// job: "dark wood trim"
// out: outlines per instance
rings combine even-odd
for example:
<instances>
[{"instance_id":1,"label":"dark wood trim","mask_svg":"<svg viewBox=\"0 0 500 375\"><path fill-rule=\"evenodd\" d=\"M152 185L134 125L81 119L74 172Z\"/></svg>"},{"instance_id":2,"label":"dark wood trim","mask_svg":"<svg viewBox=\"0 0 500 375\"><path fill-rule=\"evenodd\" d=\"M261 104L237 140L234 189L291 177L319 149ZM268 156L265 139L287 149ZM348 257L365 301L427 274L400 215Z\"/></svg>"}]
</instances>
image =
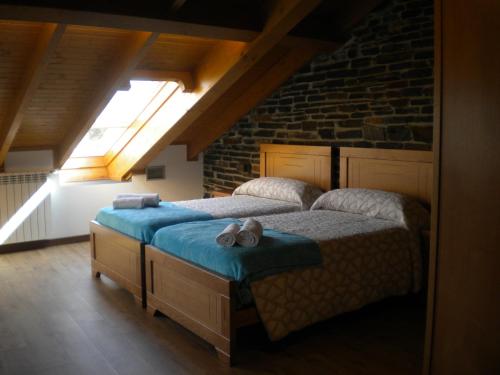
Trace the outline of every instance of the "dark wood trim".
<instances>
[{"instance_id":1,"label":"dark wood trim","mask_svg":"<svg viewBox=\"0 0 500 375\"><path fill-rule=\"evenodd\" d=\"M146 275L146 270L145 249L145 243L141 241L140 248L140 254L141 276L141 291L142 303L142 307L146 309L147 307L147 296Z\"/></svg>"},{"instance_id":2,"label":"dark wood trim","mask_svg":"<svg viewBox=\"0 0 500 375\"><path fill-rule=\"evenodd\" d=\"M89 241L91 237L87 234L83 235L67 237L52 239L39 240L22 242L2 245L0 245L0 254L11 253L45 248L47 247Z\"/></svg>"},{"instance_id":3,"label":"dark wood trim","mask_svg":"<svg viewBox=\"0 0 500 375\"><path fill-rule=\"evenodd\" d=\"M427 375L431 373L431 359L434 328L435 301L436 297L435 292L437 280L437 272L436 268L437 264L438 240L439 227L438 225L440 209L440 164L441 142L441 129L442 73L442 0L436 0L434 4L434 51L435 55L434 68L434 102L433 147L433 163L434 169L431 220L431 228L429 242L428 273L427 278L427 305L426 328L424 348L423 369L422 374Z\"/></svg>"}]
</instances>

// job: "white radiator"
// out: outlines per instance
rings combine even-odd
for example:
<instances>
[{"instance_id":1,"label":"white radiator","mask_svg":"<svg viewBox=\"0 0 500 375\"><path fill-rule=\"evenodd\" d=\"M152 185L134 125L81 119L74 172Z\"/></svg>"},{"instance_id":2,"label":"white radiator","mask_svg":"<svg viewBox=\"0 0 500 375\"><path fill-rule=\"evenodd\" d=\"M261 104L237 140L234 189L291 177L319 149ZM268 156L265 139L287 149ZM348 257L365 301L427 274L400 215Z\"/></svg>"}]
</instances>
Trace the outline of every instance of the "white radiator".
<instances>
[{"instance_id":1,"label":"white radiator","mask_svg":"<svg viewBox=\"0 0 500 375\"><path fill-rule=\"evenodd\" d=\"M47 173L13 173L11 174L0 174L0 227L2 227L12 216L47 180ZM24 221L5 243L21 242L39 240L47 238L48 228L47 226L50 221L50 194Z\"/></svg>"}]
</instances>

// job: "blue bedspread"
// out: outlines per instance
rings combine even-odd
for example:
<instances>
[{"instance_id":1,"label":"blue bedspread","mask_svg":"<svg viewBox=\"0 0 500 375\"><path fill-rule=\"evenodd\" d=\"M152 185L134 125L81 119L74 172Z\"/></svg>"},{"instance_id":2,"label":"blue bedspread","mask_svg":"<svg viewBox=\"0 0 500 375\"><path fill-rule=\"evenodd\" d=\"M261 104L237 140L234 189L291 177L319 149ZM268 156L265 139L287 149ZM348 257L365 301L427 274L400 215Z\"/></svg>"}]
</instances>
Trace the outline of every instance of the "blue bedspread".
<instances>
[{"instance_id":1,"label":"blue bedspread","mask_svg":"<svg viewBox=\"0 0 500 375\"><path fill-rule=\"evenodd\" d=\"M215 241L216 236L230 223L242 223L237 219L219 219L209 221L184 223L163 228L157 231L150 244L161 250L234 280L239 281L247 280L251 281L295 268L321 264L322 260L319 246L312 240L301 236L278 232L273 230L265 229L259 246L253 248L237 246L226 248L219 246Z\"/></svg>"},{"instance_id":2,"label":"blue bedspread","mask_svg":"<svg viewBox=\"0 0 500 375\"><path fill-rule=\"evenodd\" d=\"M169 202L160 202L160 207L148 207L141 209L114 209L110 207L101 208L95 219L101 224L146 243L150 243L156 231L161 228L167 226L185 222L204 220L209 220L213 217L206 212L198 211L182 207Z\"/></svg>"}]
</instances>

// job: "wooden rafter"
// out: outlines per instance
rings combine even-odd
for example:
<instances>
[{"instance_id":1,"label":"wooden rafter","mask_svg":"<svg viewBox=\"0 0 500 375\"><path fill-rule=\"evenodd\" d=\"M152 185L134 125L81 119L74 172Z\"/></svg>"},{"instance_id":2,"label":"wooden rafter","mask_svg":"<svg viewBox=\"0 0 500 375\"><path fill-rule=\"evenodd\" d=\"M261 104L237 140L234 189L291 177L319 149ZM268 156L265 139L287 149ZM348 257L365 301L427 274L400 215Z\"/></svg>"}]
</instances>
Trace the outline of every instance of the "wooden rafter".
<instances>
[{"instance_id":1,"label":"wooden rafter","mask_svg":"<svg viewBox=\"0 0 500 375\"><path fill-rule=\"evenodd\" d=\"M141 167L150 156L170 144L192 125L206 111L213 105L250 70L274 47L282 40L289 31L319 4L321 0L278 0L273 8L273 12L269 17L269 22L262 33L248 46L244 52L230 68L221 72L214 81L198 99L191 109L174 124L170 124L161 135L155 134L158 138L152 146L138 152L137 146L132 143L131 147L126 147L108 167L111 177L115 179L121 179L137 166Z\"/></svg>"},{"instance_id":2,"label":"wooden rafter","mask_svg":"<svg viewBox=\"0 0 500 375\"><path fill-rule=\"evenodd\" d=\"M66 26L59 24L46 24L43 27L25 72L22 82L20 83L17 91L13 98L12 103L9 107L8 112L0 129L0 165L4 163L7 154L21 125L24 113L30 102L37 88L43 73L65 30Z\"/></svg>"},{"instance_id":3,"label":"wooden rafter","mask_svg":"<svg viewBox=\"0 0 500 375\"><path fill-rule=\"evenodd\" d=\"M279 60L270 66L266 66L263 72L256 77L245 78L243 79L249 83L244 90L240 90L235 99L229 102L223 101L214 106L189 128L189 133L182 136L188 146L188 159L192 160L197 158L199 153L201 152L211 144L222 134L229 129L243 116L265 98L267 97L292 75L296 71L315 56L318 50L315 46L305 44L301 46L296 46L284 53Z\"/></svg>"},{"instance_id":4,"label":"wooden rafter","mask_svg":"<svg viewBox=\"0 0 500 375\"><path fill-rule=\"evenodd\" d=\"M24 21L61 23L71 25L99 27L156 32L167 34L218 40L250 42L256 39L260 35L258 31L192 23L186 22L155 19L150 18L82 11L29 6L11 5L0 4L0 19ZM301 39L313 43L326 50L330 50L332 45L327 41L304 37L298 37L289 35L285 37L291 44Z\"/></svg>"},{"instance_id":5,"label":"wooden rafter","mask_svg":"<svg viewBox=\"0 0 500 375\"><path fill-rule=\"evenodd\" d=\"M56 166L60 168L70 156L72 151L84 136L115 93L130 77L133 71L144 55L158 37L159 33L143 32L135 32L130 39L130 41L121 54L116 58L114 66L110 67L108 76L103 78L100 88L96 90L95 94L84 112L78 117L82 120L75 124L63 140L56 152Z\"/></svg>"},{"instance_id":6,"label":"wooden rafter","mask_svg":"<svg viewBox=\"0 0 500 375\"><path fill-rule=\"evenodd\" d=\"M183 22L121 15L82 11L40 7L12 5L0 5L0 19L41 22L51 22L75 25L147 31L152 32L205 38L210 39L228 40L248 42L256 38L259 33L255 31Z\"/></svg>"}]
</instances>

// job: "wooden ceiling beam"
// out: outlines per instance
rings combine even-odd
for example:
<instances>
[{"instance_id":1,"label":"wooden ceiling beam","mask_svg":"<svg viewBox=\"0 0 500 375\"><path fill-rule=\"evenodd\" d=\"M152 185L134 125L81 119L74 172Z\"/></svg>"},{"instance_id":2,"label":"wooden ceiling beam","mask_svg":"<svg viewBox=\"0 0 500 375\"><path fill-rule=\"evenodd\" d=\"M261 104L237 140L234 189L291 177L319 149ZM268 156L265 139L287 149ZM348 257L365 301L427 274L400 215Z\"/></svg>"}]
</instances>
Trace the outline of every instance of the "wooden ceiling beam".
<instances>
[{"instance_id":1,"label":"wooden ceiling beam","mask_svg":"<svg viewBox=\"0 0 500 375\"><path fill-rule=\"evenodd\" d=\"M199 117L219 100L235 84L267 54L271 49L277 45L296 24L306 16L319 4L322 0L276 0L276 1L263 32L249 45L233 65L220 75L211 78L213 82L186 113L174 124L170 124L160 136L157 131L155 135L158 139L151 146L139 151L137 145L133 142L123 150L108 167L110 176L115 179L121 179L135 168L141 168L160 150L170 144L192 125ZM198 78L201 90L208 85Z\"/></svg>"},{"instance_id":2,"label":"wooden ceiling beam","mask_svg":"<svg viewBox=\"0 0 500 375\"><path fill-rule=\"evenodd\" d=\"M123 85L125 81L129 80L134 70L147 51L152 45L158 37L159 33L143 32L134 32L124 50L116 59L114 65L110 67L108 76L103 78L101 85L96 90L94 95L86 109L79 117L81 120L72 127L59 146L55 155L56 168L61 168L62 166L70 156L73 150L85 135L99 115L104 109L115 93Z\"/></svg>"},{"instance_id":3,"label":"wooden ceiling beam","mask_svg":"<svg viewBox=\"0 0 500 375\"><path fill-rule=\"evenodd\" d=\"M306 44L302 46L296 46L286 52L277 62L266 68L262 74L258 74L255 80L254 74L243 79L246 86L245 90L238 90L239 92L233 100L229 102L220 102L219 105L215 105L190 127L188 134L183 134L182 138L188 146L187 156L189 160L195 160L202 151L203 151L228 130L240 119L263 100L268 97L294 73L310 60L318 53L318 49L314 46Z\"/></svg>"},{"instance_id":4,"label":"wooden ceiling beam","mask_svg":"<svg viewBox=\"0 0 500 375\"><path fill-rule=\"evenodd\" d=\"M27 66L26 71L21 82L19 83L17 91L13 97L12 102L9 106L8 111L0 129L0 165L4 163L5 159L10 148L21 125L24 114L34 95L50 58L56 49L59 42L65 30L66 25L56 24L45 24L40 34L32 55Z\"/></svg>"},{"instance_id":5,"label":"wooden ceiling beam","mask_svg":"<svg viewBox=\"0 0 500 375\"><path fill-rule=\"evenodd\" d=\"M101 27L152 32L190 37L196 37L208 39L233 41L250 42L259 37L260 31L214 26L178 21L174 21L132 16L73 10L28 6L0 4L0 19L39 22L49 22L92 27ZM285 40L294 45L302 40L316 44L326 51L331 50L333 45L340 41L331 42L318 39L288 35Z\"/></svg>"},{"instance_id":6,"label":"wooden ceiling beam","mask_svg":"<svg viewBox=\"0 0 500 375\"><path fill-rule=\"evenodd\" d=\"M12 5L6 5L2 4L0 7L0 19L25 21L62 23L72 25L112 28L178 35L211 39L250 42L260 34L256 31L231 28L199 24L167 20L93 12L52 8L43 7Z\"/></svg>"}]
</instances>

